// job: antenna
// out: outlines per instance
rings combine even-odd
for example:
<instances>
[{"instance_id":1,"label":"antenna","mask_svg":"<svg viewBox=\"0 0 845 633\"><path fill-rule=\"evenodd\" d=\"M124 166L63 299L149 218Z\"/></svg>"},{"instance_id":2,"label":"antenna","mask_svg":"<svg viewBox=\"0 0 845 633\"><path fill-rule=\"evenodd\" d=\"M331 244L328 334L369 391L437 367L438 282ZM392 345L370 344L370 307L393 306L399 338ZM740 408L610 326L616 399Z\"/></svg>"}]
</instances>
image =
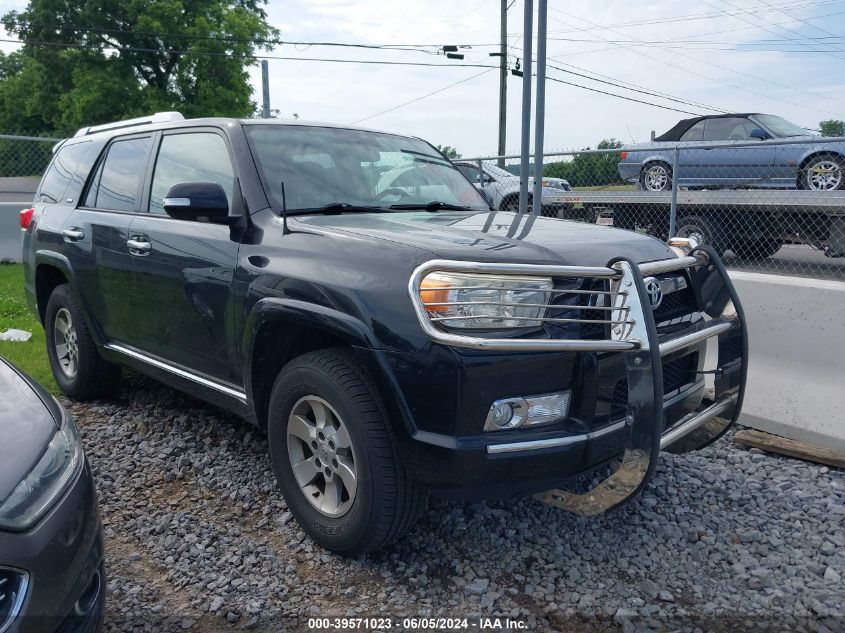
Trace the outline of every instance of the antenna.
<instances>
[{"instance_id":1,"label":"antenna","mask_svg":"<svg viewBox=\"0 0 845 633\"><path fill-rule=\"evenodd\" d=\"M282 208L283 230L283 235L286 235L290 233L287 223L287 213L286 202L285 185L283 181L281 183L281 196Z\"/></svg>"}]
</instances>

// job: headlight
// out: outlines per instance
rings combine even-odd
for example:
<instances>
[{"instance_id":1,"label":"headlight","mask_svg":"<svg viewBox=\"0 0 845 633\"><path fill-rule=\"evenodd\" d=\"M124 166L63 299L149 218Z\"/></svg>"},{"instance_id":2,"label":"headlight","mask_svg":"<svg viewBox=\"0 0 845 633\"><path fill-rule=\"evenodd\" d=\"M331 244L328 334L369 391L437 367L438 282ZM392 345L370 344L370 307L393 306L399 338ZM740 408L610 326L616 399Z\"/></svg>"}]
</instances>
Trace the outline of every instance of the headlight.
<instances>
[{"instance_id":1,"label":"headlight","mask_svg":"<svg viewBox=\"0 0 845 633\"><path fill-rule=\"evenodd\" d=\"M83 459L83 452L76 427L71 419L67 418L62 428L57 431L47 446L45 451L32 469L0 505L0 528L15 530L24 530L38 519L64 491Z\"/></svg>"},{"instance_id":2,"label":"headlight","mask_svg":"<svg viewBox=\"0 0 845 633\"><path fill-rule=\"evenodd\" d=\"M539 326L550 299L553 283L551 278L522 276L499 276L480 274L433 272L421 280L420 297L430 319L434 322L450 328L522 328Z\"/></svg>"}]
</instances>

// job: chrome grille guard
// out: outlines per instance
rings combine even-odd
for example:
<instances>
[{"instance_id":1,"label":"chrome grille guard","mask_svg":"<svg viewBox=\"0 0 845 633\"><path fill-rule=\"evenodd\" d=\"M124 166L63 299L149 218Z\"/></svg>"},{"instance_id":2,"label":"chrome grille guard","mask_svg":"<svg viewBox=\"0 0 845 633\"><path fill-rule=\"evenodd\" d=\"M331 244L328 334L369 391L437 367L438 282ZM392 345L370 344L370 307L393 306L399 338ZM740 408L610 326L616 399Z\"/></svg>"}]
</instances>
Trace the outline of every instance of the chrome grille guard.
<instances>
[{"instance_id":1,"label":"chrome grille guard","mask_svg":"<svg viewBox=\"0 0 845 633\"><path fill-rule=\"evenodd\" d=\"M429 261L416 268L409 283L409 294L421 326L431 340L442 345L478 350L608 352L624 352L629 392L625 424L626 440L621 462L611 475L583 495L557 488L535 496L542 502L584 515L592 516L614 508L635 495L652 477L660 449L683 452L704 447L725 433L738 417L741 409L747 374L747 336L744 314L736 292L719 257L711 248L680 240L670 242L678 256L670 259L638 264L626 258L617 258L604 267L589 267L483 263L441 260ZM566 322L602 323L609 334L600 340L537 338L488 338L449 331L442 320L432 319L421 299L421 284L426 275L435 271L552 277L556 279L590 278L608 280L610 289L601 291L551 290L554 295L576 292L601 294L610 298L605 319L566 319ZM734 345L723 348L738 350L738 356L724 359L719 346L718 366L711 398L704 398L699 408L689 413L669 429L664 429L662 357L693 346L704 346L713 338L722 343L735 338ZM643 278L650 276L685 269L692 279L703 320L660 340ZM590 440L603 430L599 429L581 438L566 436L561 438L561 445ZM520 450L519 446L489 444L488 453ZM547 313L528 320L538 323L556 323ZM543 307L569 309L573 307L554 304L549 300Z\"/></svg>"}]
</instances>

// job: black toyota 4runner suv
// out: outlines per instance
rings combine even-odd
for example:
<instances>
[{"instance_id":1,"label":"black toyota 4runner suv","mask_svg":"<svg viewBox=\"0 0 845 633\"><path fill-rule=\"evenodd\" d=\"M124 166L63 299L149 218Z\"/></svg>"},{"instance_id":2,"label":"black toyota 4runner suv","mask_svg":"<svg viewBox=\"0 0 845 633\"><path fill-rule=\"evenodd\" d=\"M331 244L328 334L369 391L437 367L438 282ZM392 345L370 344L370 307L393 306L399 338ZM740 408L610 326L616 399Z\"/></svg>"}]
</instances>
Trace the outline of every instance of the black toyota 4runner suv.
<instances>
[{"instance_id":1,"label":"black toyota 4runner suv","mask_svg":"<svg viewBox=\"0 0 845 633\"><path fill-rule=\"evenodd\" d=\"M106 396L117 388L122 364L240 415L266 432L274 471L289 509L305 531L324 547L349 556L382 547L410 528L429 492L466 498L529 494L555 506L590 515L615 507L638 492L651 479L660 449L687 451L703 447L725 432L739 414L745 382L747 346L743 310L715 252L687 240L663 241L628 231L495 210L453 164L423 140L361 129L270 120L184 119L176 112L85 129L60 144L37 192L33 209L22 212L25 283L32 308L44 324L53 375L67 396L82 399Z\"/></svg>"}]
</instances>

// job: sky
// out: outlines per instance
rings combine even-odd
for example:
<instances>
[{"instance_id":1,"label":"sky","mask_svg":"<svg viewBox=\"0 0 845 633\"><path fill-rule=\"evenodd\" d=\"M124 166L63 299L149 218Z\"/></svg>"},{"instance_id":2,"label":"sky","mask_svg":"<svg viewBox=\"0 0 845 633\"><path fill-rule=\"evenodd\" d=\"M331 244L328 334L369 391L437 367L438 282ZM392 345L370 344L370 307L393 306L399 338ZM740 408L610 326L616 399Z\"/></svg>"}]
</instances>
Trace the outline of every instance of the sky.
<instances>
[{"instance_id":1,"label":"sky","mask_svg":"<svg viewBox=\"0 0 845 633\"><path fill-rule=\"evenodd\" d=\"M819 120L845 117L845 0L649 0L612 0L588 4L580 0L548 0L548 77L650 103L638 103L551 80L546 82L545 150L550 151L594 147L601 139L615 137L625 142L649 140L651 129L661 134L681 118L723 111L776 113L804 127L817 128ZM421 137L433 143L455 147L465 157L497 153L499 72L497 56L500 27L500 0L288 0L267 3L268 18L288 44L277 47L267 55L296 59L269 59L271 105L281 116L362 126ZM522 78L508 75L507 153L516 153L520 145ZM509 65L522 57L524 1L514 0L508 12ZM296 44L292 42L326 42L377 45L408 45L415 50L372 49ZM437 47L459 45L464 60L447 59ZM362 60L437 64L441 67L362 64ZM250 71L256 101L260 101L260 73L257 66ZM19 0L0 0L0 13L26 5ZM352 63L305 61L301 58L357 60ZM2 44L3 51L16 45Z\"/></svg>"}]
</instances>

